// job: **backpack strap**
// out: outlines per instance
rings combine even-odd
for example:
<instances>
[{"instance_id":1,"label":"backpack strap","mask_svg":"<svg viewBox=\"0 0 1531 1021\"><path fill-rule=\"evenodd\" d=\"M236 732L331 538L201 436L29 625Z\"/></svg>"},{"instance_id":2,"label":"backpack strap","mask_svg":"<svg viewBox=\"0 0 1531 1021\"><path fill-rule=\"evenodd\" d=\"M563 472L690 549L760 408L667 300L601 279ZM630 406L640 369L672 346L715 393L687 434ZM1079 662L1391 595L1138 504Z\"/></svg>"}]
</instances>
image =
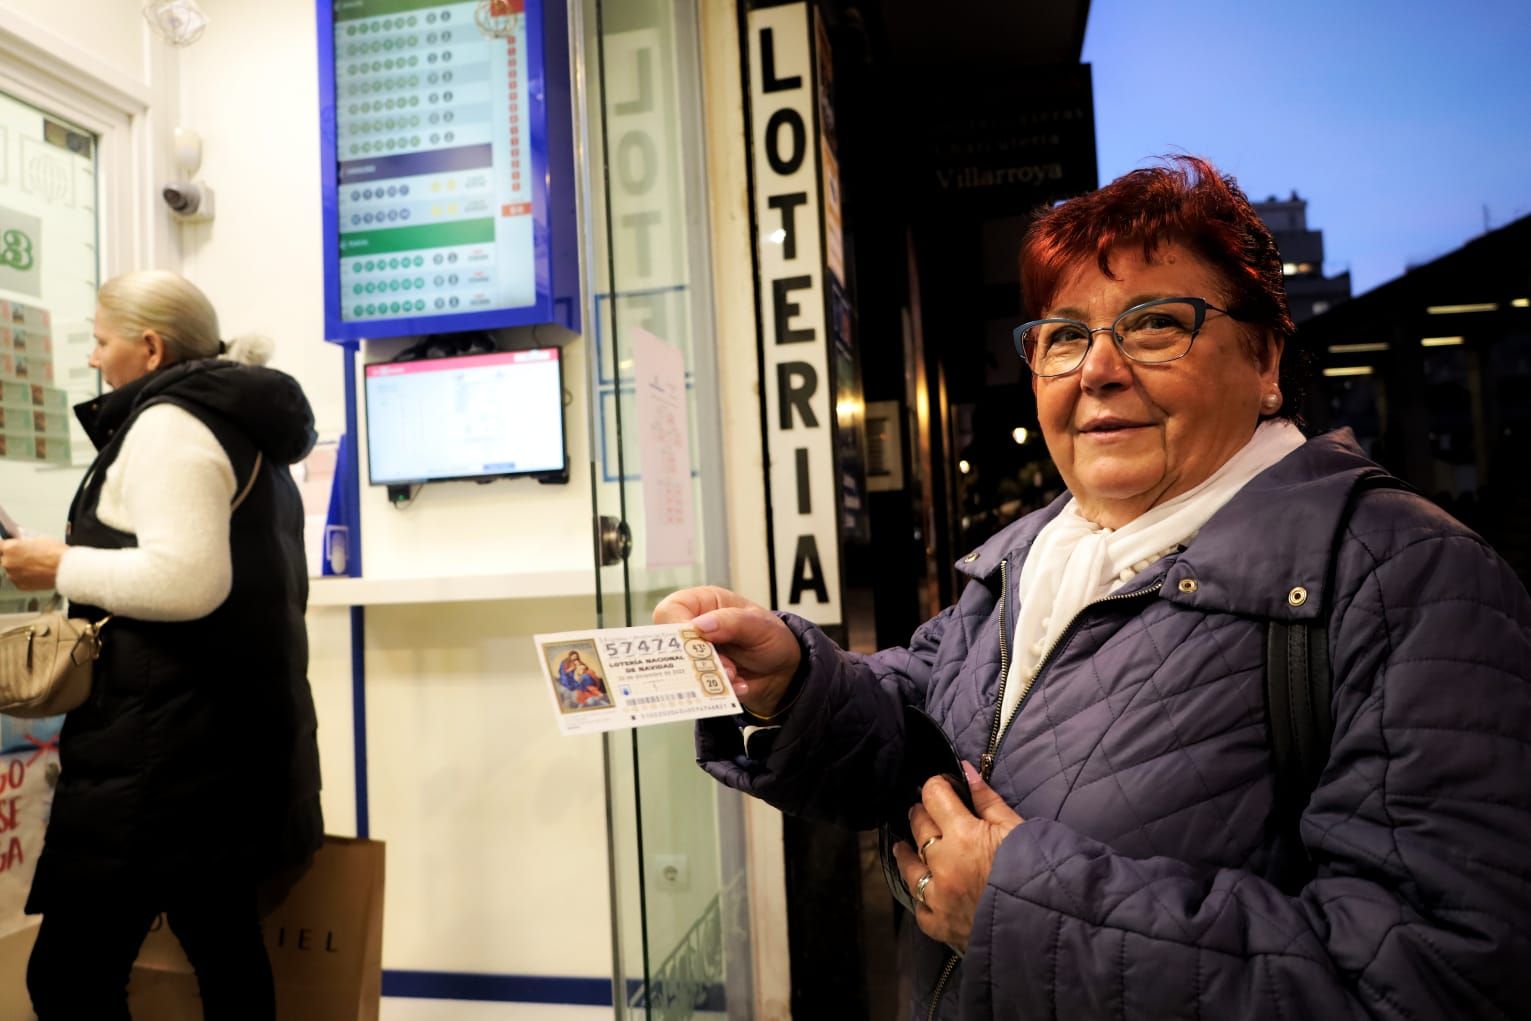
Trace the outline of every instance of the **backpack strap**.
<instances>
[{"instance_id":1,"label":"backpack strap","mask_svg":"<svg viewBox=\"0 0 1531 1021\"><path fill-rule=\"evenodd\" d=\"M1272 827L1278 834L1288 835L1305 856L1308 850L1298 835L1298 823L1328 761L1334 731L1332 667L1329 656L1326 624L1270 620L1268 624L1266 648L1266 711L1274 773L1275 799ZM1364 493L1374 489L1413 489L1403 481L1380 470L1359 478L1340 518L1330 555L1325 591L1332 593L1338 550L1356 504ZM1304 863L1306 877L1288 876L1299 889L1314 870L1310 857Z\"/></svg>"},{"instance_id":2,"label":"backpack strap","mask_svg":"<svg viewBox=\"0 0 1531 1021\"><path fill-rule=\"evenodd\" d=\"M1272 621L1268 623L1266 666L1266 702L1274 772L1276 811L1279 818L1294 819L1302 813L1326 763L1333 734L1332 680L1325 625Z\"/></svg>"}]
</instances>

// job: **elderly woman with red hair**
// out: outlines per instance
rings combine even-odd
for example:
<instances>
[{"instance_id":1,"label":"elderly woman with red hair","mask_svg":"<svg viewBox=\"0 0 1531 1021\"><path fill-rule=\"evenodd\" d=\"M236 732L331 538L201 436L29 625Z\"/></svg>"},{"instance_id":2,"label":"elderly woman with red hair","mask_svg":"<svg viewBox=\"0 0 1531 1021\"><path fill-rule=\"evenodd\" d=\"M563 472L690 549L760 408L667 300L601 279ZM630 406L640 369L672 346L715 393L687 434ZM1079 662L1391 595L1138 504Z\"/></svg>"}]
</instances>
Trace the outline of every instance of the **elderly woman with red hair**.
<instances>
[{"instance_id":1,"label":"elderly woman with red hair","mask_svg":"<svg viewBox=\"0 0 1531 1021\"><path fill-rule=\"evenodd\" d=\"M1192 157L1139 171L1039 215L1021 251L1023 290L1033 319L1016 329L1017 351L1030 367L1042 432L1069 492L960 558L968 582L957 603L921 627L906 647L864 656L840 651L814 624L713 587L678 591L656 609L656 621L689 621L724 654L746 717L698 725L699 761L714 777L789 811L865 829L904 811L896 796L911 706L935 720L964 760L973 811L944 778L929 779L908 815L913 842L895 848L900 874L917 902L912 1009L918 1017L1219 1018L1514 1017L1531 1001L1531 783L1531 601L1515 574L1476 535L1386 477L1343 432L1307 439L1293 420L1300 374L1276 244L1232 179ZM1321 768L1287 811L1271 748L1280 706L1266 710L1267 642L1273 620L1328 636L1313 665L1330 669L1332 738L1314 750Z\"/></svg>"}]
</instances>

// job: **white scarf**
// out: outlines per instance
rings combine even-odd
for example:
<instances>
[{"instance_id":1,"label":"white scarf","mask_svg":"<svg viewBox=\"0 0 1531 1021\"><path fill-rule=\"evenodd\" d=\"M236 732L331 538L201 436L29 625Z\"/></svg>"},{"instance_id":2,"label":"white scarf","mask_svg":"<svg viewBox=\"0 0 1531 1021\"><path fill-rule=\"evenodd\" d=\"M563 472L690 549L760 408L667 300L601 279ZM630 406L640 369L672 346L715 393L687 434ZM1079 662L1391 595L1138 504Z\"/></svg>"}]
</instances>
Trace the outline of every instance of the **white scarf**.
<instances>
[{"instance_id":1,"label":"white scarf","mask_svg":"<svg viewBox=\"0 0 1531 1021\"><path fill-rule=\"evenodd\" d=\"M1080 610L1124 584L1178 546L1188 543L1202 525L1249 481L1306 442L1300 431L1285 419L1262 422L1248 442L1204 482L1165 503L1152 508L1118 529L1105 528L1083 517L1073 499L1039 532L1027 557L1019 579L1019 611L1014 638L1014 651L1004 691L1003 718L1007 719L1030 686L1042 658Z\"/></svg>"}]
</instances>

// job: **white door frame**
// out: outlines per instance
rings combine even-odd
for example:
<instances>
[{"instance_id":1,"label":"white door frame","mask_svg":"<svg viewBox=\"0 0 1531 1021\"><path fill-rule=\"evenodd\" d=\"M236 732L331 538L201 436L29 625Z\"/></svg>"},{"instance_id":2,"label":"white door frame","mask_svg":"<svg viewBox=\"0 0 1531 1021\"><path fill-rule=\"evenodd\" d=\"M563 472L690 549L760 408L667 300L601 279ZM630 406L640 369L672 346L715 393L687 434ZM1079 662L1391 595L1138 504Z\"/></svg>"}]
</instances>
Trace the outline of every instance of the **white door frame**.
<instances>
[{"instance_id":1,"label":"white door frame","mask_svg":"<svg viewBox=\"0 0 1531 1021\"><path fill-rule=\"evenodd\" d=\"M150 70L162 84L158 90L106 66L68 41L18 15L9 12L0 28L0 90L97 134L98 272L102 279L128 270L152 267L178 269L179 242L155 200L164 142L170 134L169 118L156 116L155 97L161 97L161 110L170 96L165 84L174 70L174 61L155 40L145 40Z\"/></svg>"}]
</instances>

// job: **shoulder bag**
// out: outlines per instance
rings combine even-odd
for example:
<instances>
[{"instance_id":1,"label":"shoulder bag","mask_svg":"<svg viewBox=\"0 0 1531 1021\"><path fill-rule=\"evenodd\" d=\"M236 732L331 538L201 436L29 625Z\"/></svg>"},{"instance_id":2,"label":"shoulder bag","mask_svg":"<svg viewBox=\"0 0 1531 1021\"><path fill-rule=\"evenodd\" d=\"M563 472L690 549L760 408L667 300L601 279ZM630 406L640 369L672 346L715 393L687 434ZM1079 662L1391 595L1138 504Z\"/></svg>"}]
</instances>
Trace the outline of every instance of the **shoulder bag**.
<instances>
[{"instance_id":1,"label":"shoulder bag","mask_svg":"<svg viewBox=\"0 0 1531 1021\"><path fill-rule=\"evenodd\" d=\"M100 629L111 617L95 622L71 617L57 604L52 609L35 614L0 617L0 713L21 718L38 718L63 714L81 705L91 692L93 663L100 654Z\"/></svg>"}]
</instances>

